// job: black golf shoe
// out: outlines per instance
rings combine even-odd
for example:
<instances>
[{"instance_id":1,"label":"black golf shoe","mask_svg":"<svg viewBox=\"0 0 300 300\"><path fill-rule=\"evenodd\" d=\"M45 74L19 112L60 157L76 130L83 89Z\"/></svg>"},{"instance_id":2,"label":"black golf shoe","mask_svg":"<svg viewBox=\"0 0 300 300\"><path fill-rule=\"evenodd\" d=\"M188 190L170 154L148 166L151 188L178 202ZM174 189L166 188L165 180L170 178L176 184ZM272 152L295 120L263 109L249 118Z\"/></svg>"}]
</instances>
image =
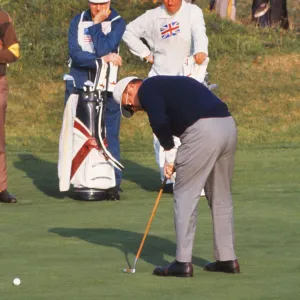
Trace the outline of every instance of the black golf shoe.
<instances>
[{"instance_id":1,"label":"black golf shoe","mask_svg":"<svg viewBox=\"0 0 300 300\"><path fill-rule=\"evenodd\" d=\"M171 263L164 267L158 266L153 270L153 275L160 276L164 276L183 277L193 277L193 266L191 263L187 263L179 262L175 260L175 261Z\"/></svg>"},{"instance_id":2,"label":"black golf shoe","mask_svg":"<svg viewBox=\"0 0 300 300\"><path fill-rule=\"evenodd\" d=\"M240 267L238 261L239 260L231 260L227 261L219 261L211 262L205 265L204 270L212 272L216 272L235 273L240 273Z\"/></svg>"},{"instance_id":3,"label":"black golf shoe","mask_svg":"<svg viewBox=\"0 0 300 300\"><path fill-rule=\"evenodd\" d=\"M17 199L6 190L4 190L0 192L0 202L5 203L11 203L9 204L17 203Z\"/></svg>"}]
</instances>

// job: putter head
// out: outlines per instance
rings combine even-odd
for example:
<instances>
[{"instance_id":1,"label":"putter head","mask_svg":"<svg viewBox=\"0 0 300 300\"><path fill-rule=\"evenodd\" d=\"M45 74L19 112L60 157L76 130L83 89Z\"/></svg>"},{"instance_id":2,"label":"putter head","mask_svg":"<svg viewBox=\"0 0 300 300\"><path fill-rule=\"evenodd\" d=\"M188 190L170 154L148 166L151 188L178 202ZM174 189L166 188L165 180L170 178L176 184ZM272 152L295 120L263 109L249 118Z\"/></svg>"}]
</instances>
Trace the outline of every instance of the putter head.
<instances>
[{"instance_id":1,"label":"putter head","mask_svg":"<svg viewBox=\"0 0 300 300\"><path fill-rule=\"evenodd\" d=\"M127 268L128 269L124 268L123 271L124 273L128 273L133 274L137 271L136 270L134 267L133 269Z\"/></svg>"}]
</instances>

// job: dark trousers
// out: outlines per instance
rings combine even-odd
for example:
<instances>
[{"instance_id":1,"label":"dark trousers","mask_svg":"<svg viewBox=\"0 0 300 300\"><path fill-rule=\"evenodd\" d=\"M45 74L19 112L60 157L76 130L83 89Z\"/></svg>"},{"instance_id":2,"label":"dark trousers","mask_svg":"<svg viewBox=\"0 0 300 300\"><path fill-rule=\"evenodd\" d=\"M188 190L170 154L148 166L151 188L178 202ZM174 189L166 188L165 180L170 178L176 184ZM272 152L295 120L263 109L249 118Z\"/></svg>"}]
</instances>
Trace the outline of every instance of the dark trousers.
<instances>
[{"instance_id":1,"label":"dark trousers","mask_svg":"<svg viewBox=\"0 0 300 300\"><path fill-rule=\"evenodd\" d=\"M7 80L5 76L0 76L0 191L7 189L7 174L6 165L5 144L5 121L7 104L8 92L8 85Z\"/></svg>"},{"instance_id":2,"label":"dark trousers","mask_svg":"<svg viewBox=\"0 0 300 300\"><path fill-rule=\"evenodd\" d=\"M121 117L120 108L119 104L118 104L114 101L112 97L107 98L106 113L106 131L107 135L108 149L113 156L113 157L119 161L120 161L120 144L119 140L120 124ZM116 183L117 187L121 185L122 171L115 169Z\"/></svg>"}]
</instances>

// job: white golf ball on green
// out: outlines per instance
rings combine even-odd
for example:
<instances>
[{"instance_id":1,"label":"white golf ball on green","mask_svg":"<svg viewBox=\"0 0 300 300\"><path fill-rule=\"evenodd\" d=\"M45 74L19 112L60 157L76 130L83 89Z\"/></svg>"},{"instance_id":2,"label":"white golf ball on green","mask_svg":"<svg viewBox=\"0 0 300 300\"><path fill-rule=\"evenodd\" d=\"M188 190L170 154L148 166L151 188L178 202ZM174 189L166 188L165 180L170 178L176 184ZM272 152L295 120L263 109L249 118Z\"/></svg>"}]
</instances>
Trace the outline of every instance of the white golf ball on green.
<instances>
[{"instance_id":1,"label":"white golf ball on green","mask_svg":"<svg viewBox=\"0 0 300 300\"><path fill-rule=\"evenodd\" d=\"M14 278L13 283L15 286L19 286L21 282L20 278Z\"/></svg>"}]
</instances>

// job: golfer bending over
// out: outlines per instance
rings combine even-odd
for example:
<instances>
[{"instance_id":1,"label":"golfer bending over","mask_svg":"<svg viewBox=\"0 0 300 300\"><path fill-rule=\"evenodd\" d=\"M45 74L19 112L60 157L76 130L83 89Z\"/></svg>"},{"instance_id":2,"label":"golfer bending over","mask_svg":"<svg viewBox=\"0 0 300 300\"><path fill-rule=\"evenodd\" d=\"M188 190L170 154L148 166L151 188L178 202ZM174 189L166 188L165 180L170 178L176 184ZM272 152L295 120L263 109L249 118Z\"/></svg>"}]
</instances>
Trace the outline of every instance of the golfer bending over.
<instances>
[{"instance_id":1,"label":"golfer bending over","mask_svg":"<svg viewBox=\"0 0 300 300\"><path fill-rule=\"evenodd\" d=\"M154 76L143 81L135 77L127 77L118 82L113 93L114 99L120 106L123 116L129 118L137 111L143 110L147 113L153 132L166 152L165 175L169 178L175 170L177 174L174 189L174 204L176 239L177 244L176 253L176 260L167 266L157 267L153 270L153 275L164 276L193 277L192 252L197 220L197 208L203 186L212 212L214 235L214 254L216 261L207 264L204 269L208 271L218 271L230 273L236 273L240 271L234 248L233 208L232 204L231 187L234 165L234 158L237 140L237 132L235 123L226 105L203 85L192 78L175 76ZM176 154L172 135L180 137L181 143Z\"/></svg>"}]
</instances>

